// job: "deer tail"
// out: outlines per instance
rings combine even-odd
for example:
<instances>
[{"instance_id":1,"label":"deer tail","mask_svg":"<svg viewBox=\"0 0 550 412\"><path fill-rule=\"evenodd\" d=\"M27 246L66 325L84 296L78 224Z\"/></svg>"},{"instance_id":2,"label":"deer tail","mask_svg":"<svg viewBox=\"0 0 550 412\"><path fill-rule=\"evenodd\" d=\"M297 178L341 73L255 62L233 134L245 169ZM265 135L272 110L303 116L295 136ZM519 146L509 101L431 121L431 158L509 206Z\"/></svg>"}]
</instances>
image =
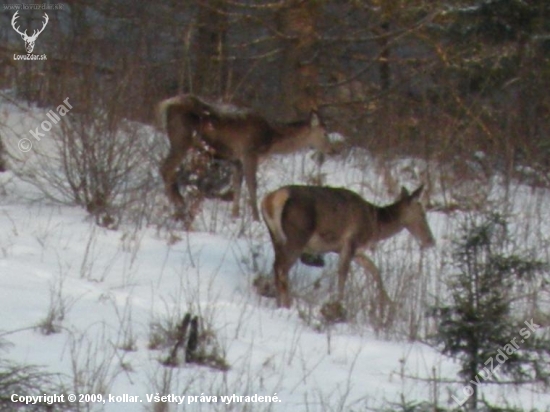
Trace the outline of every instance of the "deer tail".
<instances>
[{"instance_id":1,"label":"deer tail","mask_svg":"<svg viewBox=\"0 0 550 412\"><path fill-rule=\"evenodd\" d=\"M290 195L288 188L282 188L266 195L262 201L261 208L263 217L275 241L282 244L286 243L287 239L282 226L282 218L284 207Z\"/></svg>"},{"instance_id":2,"label":"deer tail","mask_svg":"<svg viewBox=\"0 0 550 412\"><path fill-rule=\"evenodd\" d=\"M157 117L161 126L163 130L166 130L168 121L168 111L170 107L177 106L182 106L185 104L185 100L186 96L177 96L170 98L166 99L160 102L157 107Z\"/></svg>"},{"instance_id":3,"label":"deer tail","mask_svg":"<svg viewBox=\"0 0 550 412\"><path fill-rule=\"evenodd\" d=\"M168 118L168 112L170 108L175 107L179 109L181 113L187 113L195 116L208 115L210 110L208 104L195 95L189 94L184 94L166 99L159 103L157 109L157 115L160 124L164 131L166 130L169 119Z\"/></svg>"}]
</instances>

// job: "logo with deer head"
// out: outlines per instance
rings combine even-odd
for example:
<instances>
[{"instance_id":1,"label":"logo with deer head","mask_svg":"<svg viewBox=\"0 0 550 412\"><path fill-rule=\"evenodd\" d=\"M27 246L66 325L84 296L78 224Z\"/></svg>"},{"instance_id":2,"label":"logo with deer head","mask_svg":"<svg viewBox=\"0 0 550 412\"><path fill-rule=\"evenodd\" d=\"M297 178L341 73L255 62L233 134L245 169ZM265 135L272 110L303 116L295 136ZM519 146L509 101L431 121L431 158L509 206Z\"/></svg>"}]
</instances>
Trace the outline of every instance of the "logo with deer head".
<instances>
[{"instance_id":1,"label":"logo with deer head","mask_svg":"<svg viewBox=\"0 0 550 412\"><path fill-rule=\"evenodd\" d=\"M38 30L34 30L31 36L27 35L27 29L22 33L17 25L16 27L16 21L18 17L18 11L16 11L13 17L11 22L14 29L22 38L25 42L25 47L28 54L32 54L35 44L36 40L45 28L48 23L49 19L48 15L44 12L44 20L42 28Z\"/></svg>"}]
</instances>

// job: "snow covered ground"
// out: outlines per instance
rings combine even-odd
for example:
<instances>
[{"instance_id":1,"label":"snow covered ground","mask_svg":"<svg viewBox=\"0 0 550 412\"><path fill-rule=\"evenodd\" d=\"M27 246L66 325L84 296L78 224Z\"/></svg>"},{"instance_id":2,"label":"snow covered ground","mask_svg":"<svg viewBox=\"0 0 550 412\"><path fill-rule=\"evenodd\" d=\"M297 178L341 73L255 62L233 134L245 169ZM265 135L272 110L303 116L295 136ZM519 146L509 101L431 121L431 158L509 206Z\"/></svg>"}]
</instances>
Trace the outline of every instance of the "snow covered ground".
<instances>
[{"instance_id":1,"label":"snow covered ground","mask_svg":"<svg viewBox=\"0 0 550 412\"><path fill-rule=\"evenodd\" d=\"M208 200L194 224L195 231L185 232L176 225L151 223L139 228L123 222L116 231L99 227L81 207L61 205L44 198L36 187L21 179L18 173L33 162L33 156L52 147L55 129L25 154L18 152L17 143L44 118L45 109L26 110L5 103L0 111L0 126L3 139L13 157L8 161L16 170L0 174L0 314L0 341L4 347L1 357L21 363L44 366L45 370L61 374L68 393L103 394L106 403L89 404L92 410L119 411L153 410L154 404L147 399L155 394L185 396L182 404L170 403L170 410L336 411L369 410L394 402L438 399L441 405L453 406L452 394L461 400L463 384L429 383L428 378L456 379L458 365L423 343L406 340L412 334L404 319L418 320L418 338L434 327L424 315L446 274L450 241L461 213L430 212L429 221L438 242L435 249L423 252L405 232L381 245L373 256L382 271L391 297L400 296L404 288L413 291L405 305L410 314L401 314L402 325L389 333L375 329L361 315L348 323L329 326L322 324L317 311L334 286L334 276L327 276L334 268L335 258L330 257L325 270L296 265L291 282L299 293L308 294L317 279L322 280L311 304L298 301L292 310L277 309L273 300L257 296L251 284L257 273L269 274L273 256L264 224L251 222L248 211L243 219L231 220L228 204ZM377 204L392 201L388 180L393 179L411 189L420 183L427 167L423 161L407 159L393 165L389 178L365 152L326 161L321 170L325 183L355 189ZM217 345L231 368L225 372L190 363L174 368L161 366L167 350L151 350L152 325L178 323L188 311L199 316L215 334ZM546 191L514 185L511 207L519 232L528 242L549 237L550 194ZM271 159L259 167L260 195L285 183L307 182L319 173L310 153ZM489 386L481 390L485 396L530 408L546 408L550 403L550 396L526 389L516 390ZM350 293L369 293L356 267L349 285ZM269 396L272 402L242 403L235 397L222 400L221 396L255 396ZM484 189L486 197L498 199L504 195L497 182ZM440 187L432 188L433 203L445 201ZM160 179L157 175L158 185L151 197L164 203ZM44 334L39 325L54 325L57 333ZM54 322L44 322L52 314ZM152 143L160 136L149 136Z\"/></svg>"}]
</instances>

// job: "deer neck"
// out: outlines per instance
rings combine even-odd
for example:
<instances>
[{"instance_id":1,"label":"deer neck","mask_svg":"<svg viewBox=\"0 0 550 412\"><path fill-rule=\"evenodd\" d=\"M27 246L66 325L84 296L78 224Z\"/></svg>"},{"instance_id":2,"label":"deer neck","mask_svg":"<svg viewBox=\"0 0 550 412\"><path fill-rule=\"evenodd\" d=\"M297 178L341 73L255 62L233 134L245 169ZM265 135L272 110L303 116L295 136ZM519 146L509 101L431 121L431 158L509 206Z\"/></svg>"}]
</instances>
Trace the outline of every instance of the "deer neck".
<instances>
[{"instance_id":1,"label":"deer neck","mask_svg":"<svg viewBox=\"0 0 550 412\"><path fill-rule=\"evenodd\" d=\"M400 232L405 227L402 222L399 204L399 201L393 204L381 207L376 207L377 230L374 241L377 242L388 238Z\"/></svg>"},{"instance_id":2,"label":"deer neck","mask_svg":"<svg viewBox=\"0 0 550 412\"><path fill-rule=\"evenodd\" d=\"M294 124L288 124L276 127L273 134L272 144L270 150L270 154L287 154L295 152L307 147L310 145L309 138L309 126L302 123L298 123Z\"/></svg>"}]
</instances>

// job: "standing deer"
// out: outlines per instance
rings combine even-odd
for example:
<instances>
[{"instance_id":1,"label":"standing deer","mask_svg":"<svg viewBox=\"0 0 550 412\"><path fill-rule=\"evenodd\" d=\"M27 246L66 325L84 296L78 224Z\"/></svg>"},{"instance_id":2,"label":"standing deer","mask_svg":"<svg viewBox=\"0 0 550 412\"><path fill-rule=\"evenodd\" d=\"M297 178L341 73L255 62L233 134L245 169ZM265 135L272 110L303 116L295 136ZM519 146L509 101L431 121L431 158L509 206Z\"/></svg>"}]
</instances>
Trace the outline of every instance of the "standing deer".
<instances>
[{"instance_id":1,"label":"standing deer","mask_svg":"<svg viewBox=\"0 0 550 412\"><path fill-rule=\"evenodd\" d=\"M269 230L275 253L275 259L273 268L278 307L291 307L288 280L288 273L302 253L318 253L335 252L339 253L338 277L338 299L343 300L345 282L348 274L351 260L355 258L362 265L375 277L380 293L386 296L380 275L373 262L360 252L391 236L406 228L423 246L432 246L435 242L426 218L425 211L419 200L423 185L410 194L405 188L394 203L382 207L376 206L366 201L359 195L347 189L311 186L285 186L265 196L261 205L262 215Z\"/></svg>"},{"instance_id":2,"label":"standing deer","mask_svg":"<svg viewBox=\"0 0 550 412\"><path fill-rule=\"evenodd\" d=\"M32 53L35 45L35 42L38 37L45 28L48 23L49 19L48 15L44 12L44 20L42 28L38 30L34 30L32 35L30 36L27 35L27 29L25 32L21 32L17 26L16 28L16 21L18 17L18 11L16 11L13 17L11 22L14 29L17 33L21 35L22 38L25 42L25 47L28 54Z\"/></svg>"},{"instance_id":3,"label":"standing deer","mask_svg":"<svg viewBox=\"0 0 550 412\"><path fill-rule=\"evenodd\" d=\"M251 109L233 105L209 102L194 95L186 94L167 99L160 103L159 111L165 123L171 150L161 166L161 174L163 178L167 195L171 202L177 205L182 205L184 201L178 188L176 180L177 169L191 146L200 147L206 145L217 157L233 161L234 165L232 184L234 194L232 212L233 217L238 217L243 173L249 194L249 201L254 220L259 220L256 191L257 187L256 175L259 162L269 155L291 153L307 147L313 147L325 153L332 153L332 146L326 136L326 132L316 113L312 112L308 121L274 125Z\"/></svg>"}]
</instances>

